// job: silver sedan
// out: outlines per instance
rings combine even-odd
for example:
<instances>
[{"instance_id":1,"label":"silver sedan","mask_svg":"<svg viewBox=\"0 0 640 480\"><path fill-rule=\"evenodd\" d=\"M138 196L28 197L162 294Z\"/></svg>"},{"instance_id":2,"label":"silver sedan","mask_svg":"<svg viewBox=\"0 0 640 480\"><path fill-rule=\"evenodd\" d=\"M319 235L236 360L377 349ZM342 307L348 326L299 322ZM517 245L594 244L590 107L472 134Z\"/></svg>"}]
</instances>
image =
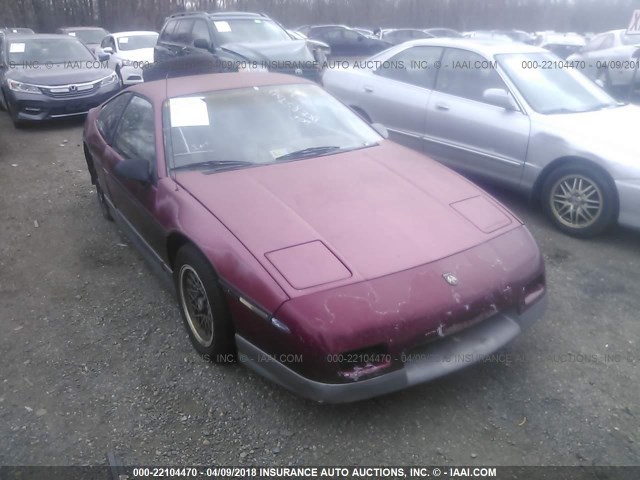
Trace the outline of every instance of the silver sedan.
<instances>
[{"instance_id":1,"label":"silver sedan","mask_svg":"<svg viewBox=\"0 0 640 480\"><path fill-rule=\"evenodd\" d=\"M640 144L635 136L640 118L640 108L619 103L580 72L567 66L560 58L543 49L518 43L503 43L462 39L431 39L410 42L391 48L352 68L326 70L323 79L324 87L350 106L369 121L385 125L395 140L426 153L445 164L466 174L487 178L526 193L541 203L549 218L565 233L580 237L594 236L616 222L640 230Z\"/></svg>"}]
</instances>

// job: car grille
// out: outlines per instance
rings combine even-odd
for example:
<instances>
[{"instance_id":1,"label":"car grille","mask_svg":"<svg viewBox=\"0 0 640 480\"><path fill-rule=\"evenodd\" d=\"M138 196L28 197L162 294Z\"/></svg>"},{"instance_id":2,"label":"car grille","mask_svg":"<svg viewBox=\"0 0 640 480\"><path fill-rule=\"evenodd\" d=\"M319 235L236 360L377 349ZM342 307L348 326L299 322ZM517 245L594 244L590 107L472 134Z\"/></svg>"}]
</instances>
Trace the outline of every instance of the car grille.
<instances>
[{"instance_id":1,"label":"car grille","mask_svg":"<svg viewBox=\"0 0 640 480\"><path fill-rule=\"evenodd\" d=\"M46 95L55 98L73 98L92 94L99 88L100 82L81 84L50 87L41 87L41 91Z\"/></svg>"}]
</instances>

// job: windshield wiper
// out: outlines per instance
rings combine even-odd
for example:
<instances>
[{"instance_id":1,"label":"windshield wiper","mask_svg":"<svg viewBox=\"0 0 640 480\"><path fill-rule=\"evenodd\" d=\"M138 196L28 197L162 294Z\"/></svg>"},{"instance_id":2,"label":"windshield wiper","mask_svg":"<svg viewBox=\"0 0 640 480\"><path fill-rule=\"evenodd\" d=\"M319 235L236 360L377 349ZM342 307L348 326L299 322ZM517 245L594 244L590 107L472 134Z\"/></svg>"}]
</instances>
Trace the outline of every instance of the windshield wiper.
<instances>
[{"instance_id":1,"label":"windshield wiper","mask_svg":"<svg viewBox=\"0 0 640 480\"><path fill-rule=\"evenodd\" d=\"M252 166L256 164L247 161L227 160L210 160L208 161L198 162L189 164L181 165L173 168L173 170L184 170L195 169L210 168L215 170L219 170L229 168L239 167L246 166Z\"/></svg>"},{"instance_id":2,"label":"windshield wiper","mask_svg":"<svg viewBox=\"0 0 640 480\"><path fill-rule=\"evenodd\" d=\"M319 156L327 154L333 152L337 150L341 150L341 147L337 146L321 146L317 147L311 147L299 150L289 153L280 156L276 158L276 161L290 160L295 159L304 158L314 156Z\"/></svg>"}]
</instances>

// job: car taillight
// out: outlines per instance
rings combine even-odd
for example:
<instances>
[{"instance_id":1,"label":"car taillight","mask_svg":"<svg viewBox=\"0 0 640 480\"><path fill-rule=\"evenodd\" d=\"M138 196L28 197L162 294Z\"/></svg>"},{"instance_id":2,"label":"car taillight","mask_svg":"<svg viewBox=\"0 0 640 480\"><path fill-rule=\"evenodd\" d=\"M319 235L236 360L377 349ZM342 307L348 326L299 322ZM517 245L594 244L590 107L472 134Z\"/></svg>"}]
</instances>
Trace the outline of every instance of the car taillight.
<instances>
[{"instance_id":1,"label":"car taillight","mask_svg":"<svg viewBox=\"0 0 640 480\"><path fill-rule=\"evenodd\" d=\"M544 275L541 275L535 279L524 287L522 294L520 308L520 312L523 312L543 297L545 293L546 288L546 284Z\"/></svg>"}]
</instances>

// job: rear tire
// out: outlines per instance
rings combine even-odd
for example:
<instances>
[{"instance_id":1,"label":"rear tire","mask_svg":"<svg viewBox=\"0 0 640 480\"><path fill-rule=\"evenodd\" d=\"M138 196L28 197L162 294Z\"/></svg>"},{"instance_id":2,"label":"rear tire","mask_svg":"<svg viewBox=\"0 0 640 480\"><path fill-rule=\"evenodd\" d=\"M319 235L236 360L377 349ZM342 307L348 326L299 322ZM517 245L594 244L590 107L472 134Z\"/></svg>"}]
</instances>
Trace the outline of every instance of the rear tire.
<instances>
[{"instance_id":1,"label":"rear tire","mask_svg":"<svg viewBox=\"0 0 640 480\"><path fill-rule=\"evenodd\" d=\"M195 350L206 359L218 363L228 363L234 360L236 349L233 326L224 295L218 284L217 275L209 262L200 251L191 244L186 244L178 250L175 261L174 278L179 306L183 321Z\"/></svg>"},{"instance_id":2,"label":"rear tire","mask_svg":"<svg viewBox=\"0 0 640 480\"><path fill-rule=\"evenodd\" d=\"M542 207L548 217L558 229L569 235L580 238L594 237L613 225L617 217L617 199L615 188L607 178L597 169L586 164L572 163L557 168L548 175L544 182L542 190Z\"/></svg>"}]
</instances>

